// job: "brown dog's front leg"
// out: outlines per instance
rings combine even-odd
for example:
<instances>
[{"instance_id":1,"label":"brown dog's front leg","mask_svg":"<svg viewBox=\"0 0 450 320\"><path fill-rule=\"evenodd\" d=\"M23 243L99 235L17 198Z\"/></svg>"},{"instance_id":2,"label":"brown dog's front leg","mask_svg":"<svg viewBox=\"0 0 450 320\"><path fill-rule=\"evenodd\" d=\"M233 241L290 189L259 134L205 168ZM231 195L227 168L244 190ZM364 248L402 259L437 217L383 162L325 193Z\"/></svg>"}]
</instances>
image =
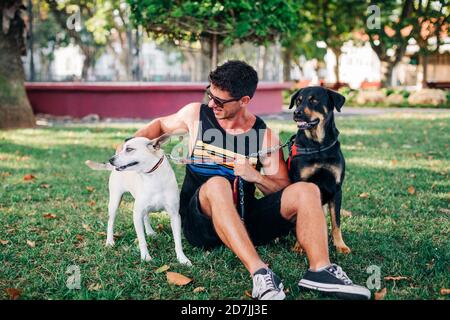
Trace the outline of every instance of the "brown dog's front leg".
<instances>
[{"instance_id":1,"label":"brown dog's front leg","mask_svg":"<svg viewBox=\"0 0 450 320\"><path fill-rule=\"evenodd\" d=\"M336 248L339 253L350 254L351 250L344 242L341 231L340 224L340 215L342 195L341 191L337 191L335 198L328 203L331 218L332 226L332 232L333 242Z\"/></svg>"}]
</instances>

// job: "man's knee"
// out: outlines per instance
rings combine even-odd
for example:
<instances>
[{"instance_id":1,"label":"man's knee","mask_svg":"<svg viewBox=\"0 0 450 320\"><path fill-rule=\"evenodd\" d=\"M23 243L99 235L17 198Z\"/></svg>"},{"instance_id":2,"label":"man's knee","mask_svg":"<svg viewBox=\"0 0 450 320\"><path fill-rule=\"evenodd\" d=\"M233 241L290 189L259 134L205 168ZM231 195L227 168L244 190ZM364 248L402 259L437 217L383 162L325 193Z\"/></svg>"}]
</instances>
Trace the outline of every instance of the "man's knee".
<instances>
[{"instance_id":1,"label":"man's knee","mask_svg":"<svg viewBox=\"0 0 450 320\"><path fill-rule=\"evenodd\" d=\"M212 199L222 195L227 192L232 190L231 189L231 184L226 178L218 176L214 176L207 180L207 181L202 187L208 199Z\"/></svg>"},{"instance_id":2,"label":"man's knee","mask_svg":"<svg viewBox=\"0 0 450 320\"><path fill-rule=\"evenodd\" d=\"M317 185L307 182L298 182L288 186L283 193L282 204L282 216L291 221L291 220L295 218L298 211L301 206L306 206L313 201L320 201L321 196L320 194L320 190Z\"/></svg>"}]
</instances>

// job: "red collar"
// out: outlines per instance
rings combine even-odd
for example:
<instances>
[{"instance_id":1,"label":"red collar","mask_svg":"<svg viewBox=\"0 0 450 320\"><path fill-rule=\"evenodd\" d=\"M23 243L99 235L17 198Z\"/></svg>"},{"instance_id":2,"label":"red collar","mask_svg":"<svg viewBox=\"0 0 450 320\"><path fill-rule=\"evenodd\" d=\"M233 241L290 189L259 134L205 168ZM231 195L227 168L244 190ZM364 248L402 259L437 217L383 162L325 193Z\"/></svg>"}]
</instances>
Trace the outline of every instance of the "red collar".
<instances>
[{"instance_id":1,"label":"red collar","mask_svg":"<svg viewBox=\"0 0 450 320\"><path fill-rule=\"evenodd\" d=\"M158 169L159 165L160 166L164 159L164 157L163 155L160 159L150 171L144 173L149 174L153 172Z\"/></svg>"}]
</instances>

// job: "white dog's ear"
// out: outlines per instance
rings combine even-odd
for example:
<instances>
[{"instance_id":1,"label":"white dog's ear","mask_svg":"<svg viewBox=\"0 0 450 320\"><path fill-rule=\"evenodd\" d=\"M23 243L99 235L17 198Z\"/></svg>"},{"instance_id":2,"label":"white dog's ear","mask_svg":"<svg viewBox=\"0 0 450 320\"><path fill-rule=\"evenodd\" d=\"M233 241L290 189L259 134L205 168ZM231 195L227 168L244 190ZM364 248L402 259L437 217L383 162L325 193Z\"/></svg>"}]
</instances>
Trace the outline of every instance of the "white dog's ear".
<instances>
[{"instance_id":1,"label":"white dog's ear","mask_svg":"<svg viewBox=\"0 0 450 320\"><path fill-rule=\"evenodd\" d=\"M163 134L161 136L150 141L149 145L152 145L155 150L159 150L161 146L162 145L167 142L168 142L171 136L170 134Z\"/></svg>"}]
</instances>

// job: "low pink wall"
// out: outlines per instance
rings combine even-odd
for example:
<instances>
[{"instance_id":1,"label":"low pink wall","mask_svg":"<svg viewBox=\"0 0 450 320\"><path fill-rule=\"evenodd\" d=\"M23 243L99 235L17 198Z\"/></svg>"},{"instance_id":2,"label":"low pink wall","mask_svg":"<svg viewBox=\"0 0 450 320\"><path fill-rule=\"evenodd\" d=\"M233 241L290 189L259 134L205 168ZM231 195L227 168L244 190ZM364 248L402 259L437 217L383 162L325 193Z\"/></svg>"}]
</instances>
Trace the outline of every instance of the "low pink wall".
<instances>
[{"instance_id":1,"label":"low pink wall","mask_svg":"<svg viewBox=\"0 0 450 320\"><path fill-rule=\"evenodd\" d=\"M194 84L186 83L110 83L26 83L25 85L28 97L35 113L44 113L59 116L67 115L75 117L81 117L91 114L97 114L101 117L150 118L171 114L175 112L188 103L203 101L206 83L198 83ZM289 84L275 83L260 83L248 110L256 114L263 114L280 112L282 107L282 90L289 87Z\"/></svg>"}]
</instances>

